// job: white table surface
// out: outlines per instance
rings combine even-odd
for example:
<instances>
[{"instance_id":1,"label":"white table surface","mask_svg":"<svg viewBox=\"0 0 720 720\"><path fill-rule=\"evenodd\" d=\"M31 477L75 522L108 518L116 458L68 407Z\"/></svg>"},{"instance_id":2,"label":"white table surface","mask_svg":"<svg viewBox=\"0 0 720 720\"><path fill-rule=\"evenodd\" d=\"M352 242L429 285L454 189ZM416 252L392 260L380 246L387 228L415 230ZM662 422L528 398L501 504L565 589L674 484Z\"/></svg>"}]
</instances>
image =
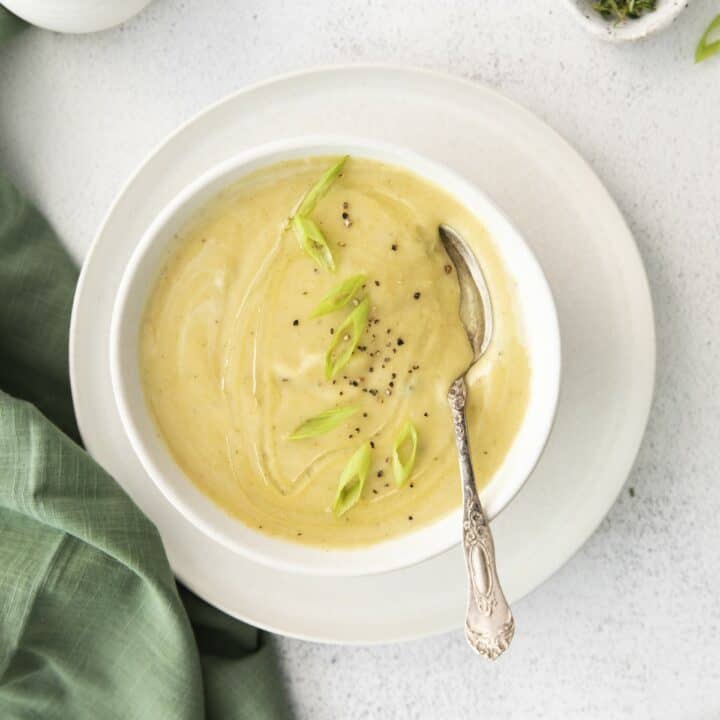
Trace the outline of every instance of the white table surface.
<instances>
[{"instance_id":1,"label":"white table surface","mask_svg":"<svg viewBox=\"0 0 720 720\"><path fill-rule=\"evenodd\" d=\"M587 37L555 0L156 0L145 13L116 30L89 36L62 36L31 29L0 50L0 166L45 212L80 261L112 199L132 170L166 134L205 105L253 81L318 64L387 61L447 71L491 85L539 114L581 150L614 194L633 228L648 270L656 308L659 350L656 398L646 438L625 492L597 533L564 569L515 607L519 630L511 651L493 666L471 656L460 632L402 645L366 648L331 647L284 639L275 640L298 717L316 720L343 718L542 718L680 718L688 720L720 718L720 196L720 58L694 67L691 53L707 22L720 11L718 0L695 0L670 31L633 46L613 47Z\"/></svg>"}]
</instances>

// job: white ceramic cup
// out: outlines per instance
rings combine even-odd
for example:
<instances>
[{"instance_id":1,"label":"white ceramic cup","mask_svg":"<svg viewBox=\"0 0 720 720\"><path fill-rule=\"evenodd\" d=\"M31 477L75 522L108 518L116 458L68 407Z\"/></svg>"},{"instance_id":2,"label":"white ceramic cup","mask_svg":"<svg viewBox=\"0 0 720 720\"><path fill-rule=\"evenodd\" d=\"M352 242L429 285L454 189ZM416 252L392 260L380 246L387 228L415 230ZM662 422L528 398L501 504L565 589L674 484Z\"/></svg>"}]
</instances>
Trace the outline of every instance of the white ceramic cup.
<instances>
[{"instance_id":1,"label":"white ceramic cup","mask_svg":"<svg viewBox=\"0 0 720 720\"><path fill-rule=\"evenodd\" d=\"M122 23L139 12L149 4L152 0L2 0L2 4L19 17L36 26L62 33L88 33L103 30Z\"/></svg>"},{"instance_id":2,"label":"white ceramic cup","mask_svg":"<svg viewBox=\"0 0 720 720\"><path fill-rule=\"evenodd\" d=\"M496 516L520 490L541 455L552 426L558 398L560 377L560 341L557 317L549 286L535 257L507 219L484 194L456 173L405 149L354 138L308 137L275 142L244 152L215 167L196 179L168 204L140 239L122 278L114 306L111 328L110 349L112 383L122 422L133 447L149 476L178 511L214 540L255 561L279 569L318 575L360 575L389 571L417 563L451 548L461 537L461 509L456 509L432 524L396 538L357 549L325 550L269 537L231 517L197 489L176 464L154 424L144 398L139 369L139 332L143 311L155 281L171 251L173 237L199 209L226 186L258 168L294 158L345 154L371 158L401 166L447 190L481 219L488 230L510 276L517 282L517 300L532 370L528 407L520 428L502 464L480 495L489 518Z\"/></svg>"}]
</instances>

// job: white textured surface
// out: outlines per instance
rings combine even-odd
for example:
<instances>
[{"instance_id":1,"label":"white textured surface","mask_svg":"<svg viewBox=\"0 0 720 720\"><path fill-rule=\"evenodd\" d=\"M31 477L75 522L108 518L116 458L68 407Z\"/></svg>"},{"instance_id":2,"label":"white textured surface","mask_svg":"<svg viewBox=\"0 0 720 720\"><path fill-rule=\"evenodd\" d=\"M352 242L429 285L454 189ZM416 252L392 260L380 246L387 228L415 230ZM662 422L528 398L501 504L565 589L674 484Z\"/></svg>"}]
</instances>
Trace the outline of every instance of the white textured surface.
<instances>
[{"instance_id":1,"label":"white textured surface","mask_svg":"<svg viewBox=\"0 0 720 720\"><path fill-rule=\"evenodd\" d=\"M204 105L248 83L284 71L332 62L393 61L449 71L492 85L535 111L576 145L604 179L631 223L647 265L656 305L659 349L657 394L648 432L631 481L635 496L625 492L595 536L561 572L516 607L519 631L511 652L492 667L470 656L459 633L403 645L363 649L319 646L284 639L277 642L299 718L345 718L649 718L713 719L720 716L720 469L720 351L720 59L693 67L694 44L718 8L716 0L696 0L670 31L631 46L613 47L589 38L553 0L446 0L406 1L156 0L145 13L114 32L74 38L30 30L0 51L0 165L44 209L78 258L82 257L105 210L126 177L165 134Z\"/></svg>"}]
</instances>

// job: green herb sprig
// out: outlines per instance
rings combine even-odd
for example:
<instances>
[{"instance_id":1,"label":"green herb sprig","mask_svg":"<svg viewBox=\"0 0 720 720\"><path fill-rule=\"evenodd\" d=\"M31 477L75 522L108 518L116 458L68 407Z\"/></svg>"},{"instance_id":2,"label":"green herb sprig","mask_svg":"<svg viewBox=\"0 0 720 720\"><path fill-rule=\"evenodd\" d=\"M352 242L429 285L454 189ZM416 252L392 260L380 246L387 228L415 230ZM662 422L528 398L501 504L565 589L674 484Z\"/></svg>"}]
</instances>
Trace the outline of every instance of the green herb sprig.
<instances>
[{"instance_id":1,"label":"green herb sprig","mask_svg":"<svg viewBox=\"0 0 720 720\"><path fill-rule=\"evenodd\" d=\"M345 513L356 504L360 497L368 474L371 460L371 447L369 442L365 442L354 453L343 470L340 477L336 496L332 508L335 515L339 517Z\"/></svg>"},{"instance_id":2,"label":"green herb sprig","mask_svg":"<svg viewBox=\"0 0 720 720\"><path fill-rule=\"evenodd\" d=\"M322 412L302 422L293 432L288 438L292 440L297 440L311 438L328 432L337 427L340 423L359 412L359 408L352 406L344 406Z\"/></svg>"},{"instance_id":3,"label":"green herb sprig","mask_svg":"<svg viewBox=\"0 0 720 720\"><path fill-rule=\"evenodd\" d=\"M348 278L336 286L326 294L312 312L309 318L315 318L335 312L341 309L351 302L368 278L363 274L358 274Z\"/></svg>"},{"instance_id":4,"label":"green herb sprig","mask_svg":"<svg viewBox=\"0 0 720 720\"><path fill-rule=\"evenodd\" d=\"M720 15L718 15L709 25L701 38L696 49L695 58L695 62L699 63L720 52ZM718 30L718 37L714 41L710 41L710 37Z\"/></svg>"},{"instance_id":5,"label":"green herb sprig","mask_svg":"<svg viewBox=\"0 0 720 720\"><path fill-rule=\"evenodd\" d=\"M648 12L656 10L657 0L599 0L593 4L593 9L599 13L607 20L613 20L617 22L621 22L627 19L638 19Z\"/></svg>"},{"instance_id":6,"label":"green herb sprig","mask_svg":"<svg viewBox=\"0 0 720 720\"><path fill-rule=\"evenodd\" d=\"M322 232L319 228L311 219L296 215L291 219L292 226L298 240L300 246L316 263L320 267L331 272L335 271L335 265L332 253Z\"/></svg>"},{"instance_id":7,"label":"green herb sprig","mask_svg":"<svg viewBox=\"0 0 720 720\"><path fill-rule=\"evenodd\" d=\"M369 312L369 298L365 297L346 318L335 331L325 356L325 375L328 380L332 380L349 361L358 344L367 324Z\"/></svg>"},{"instance_id":8,"label":"green herb sprig","mask_svg":"<svg viewBox=\"0 0 720 720\"><path fill-rule=\"evenodd\" d=\"M392 463L395 482L398 487L403 486L410 476L414 467L418 444L418 434L414 425L411 421L407 421L396 436L393 444L392 459Z\"/></svg>"},{"instance_id":9,"label":"green herb sprig","mask_svg":"<svg viewBox=\"0 0 720 720\"><path fill-rule=\"evenodd\" d=\"M340 174L349 156L346 155L341 158L325 172L315 185L309 190L303 199L295 214L304 217L310 215L314 210L317 204L327 193L332 184Z\"/></svg>"},{"instance_id":10,"label":"green herb sprig","mask_svg":"<svg viewBox=\"0 0 720 720\"><path fill-rule=\"evenodd\" d=\"M319 202L327 193L332 184L341 173L348 156L343 156L327 170L313 187L307 192L290 221L300 246L315 262L321 268L332 272L336 269L332 253L325 237L321 230L309 217Z\"/></svg>"}]
</instances>

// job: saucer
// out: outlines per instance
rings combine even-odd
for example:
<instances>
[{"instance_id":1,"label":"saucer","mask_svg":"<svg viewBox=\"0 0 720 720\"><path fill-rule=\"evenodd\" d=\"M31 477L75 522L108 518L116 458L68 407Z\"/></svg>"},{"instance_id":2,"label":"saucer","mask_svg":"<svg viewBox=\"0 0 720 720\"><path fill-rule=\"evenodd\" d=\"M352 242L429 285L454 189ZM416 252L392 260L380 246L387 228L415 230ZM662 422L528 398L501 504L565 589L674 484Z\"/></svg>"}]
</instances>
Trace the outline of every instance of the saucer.
<instances>
[{"instance_id":1,"label":"saucer","mask_svg":"<svg viewBox=\"0 0 720 720\"><path fill-rule=\"evenodd\" d=\"M139 240L160 210L192 179L236 152L279 138L322 132L360 136L402 145L449 166L475 183L506 213L536 254L552 288L558 312L563 349L563 382L555 425L542 459L521 492L493 523L500 576L509 599L516 602L561 567L594 531L616 499L630 471L644 431L652 397L655 360L654 324L648 283L636 245L615 204L589 166L561 137L531 113L490 89L458 79L425 71L381 66L355 66L312 70L261 83L224 99L188 122L156 149L131 178L110 209L86 259L75 296L70 341L71 380L78 423L87 449L116 479L159 528L172 568L180 580L205 600L240 619L281 634L318 641L365 644L401 641L461 627L466 599L464 565L459 546L413 567L373 576L340 578L299 575L263 567L212 541L178 513L146 475L123 430L111 387L109 355L110 318L122 271Z\"/></svg>"}]
</instances>

